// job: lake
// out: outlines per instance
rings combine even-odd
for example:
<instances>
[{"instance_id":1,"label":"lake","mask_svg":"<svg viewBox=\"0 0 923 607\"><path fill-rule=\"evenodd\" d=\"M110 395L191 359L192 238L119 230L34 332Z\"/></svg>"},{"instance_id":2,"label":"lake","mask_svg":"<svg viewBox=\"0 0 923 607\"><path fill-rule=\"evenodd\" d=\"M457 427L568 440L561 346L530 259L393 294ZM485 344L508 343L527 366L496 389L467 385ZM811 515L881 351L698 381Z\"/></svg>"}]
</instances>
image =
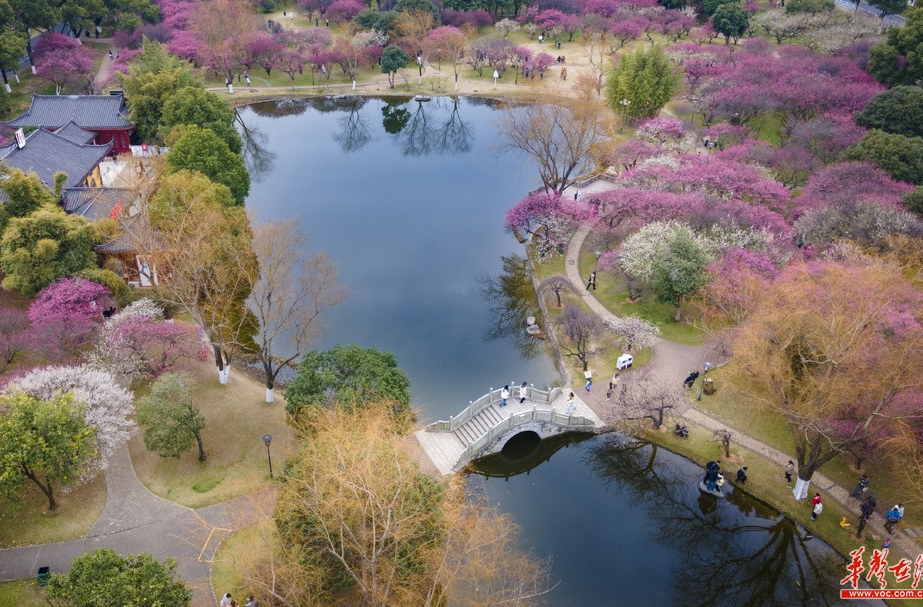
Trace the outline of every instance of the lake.
<instances>
[{"instance_id":1,"label":"lake","mask_svg":"<svg viewBox=\"0 0 923 607\"><path fill-rule=\"evenodd\" d=\"M412 404L422 421L449 418L491 388L525 381L544 387L559 379L547 346L523 336L520 316L535 307L522 276L522 246L502 229L505 210L539 184L531 159L498 153L497 104L487 100L438 98L426 103L404 98L344 98L266 102L241 109L246 159L255 179L246 206L261 220L299 219L314 248L325 250L337 264L341 280L349 286L348 299L325 316L328 328L318 348L354 343L393 352L411 380ZM552 559L553 590L547 599L550 606L655 605L834 605L839 580L845 573L843 560L819 539L803 540L806 531L740 491L719 502L696 489L702 468L673 453L615 435L597 437L560 437L544 442L529 455L496 456L482 462L469 480L470 489L518 520L525 545Z\"/></svg>"}]
</instances>

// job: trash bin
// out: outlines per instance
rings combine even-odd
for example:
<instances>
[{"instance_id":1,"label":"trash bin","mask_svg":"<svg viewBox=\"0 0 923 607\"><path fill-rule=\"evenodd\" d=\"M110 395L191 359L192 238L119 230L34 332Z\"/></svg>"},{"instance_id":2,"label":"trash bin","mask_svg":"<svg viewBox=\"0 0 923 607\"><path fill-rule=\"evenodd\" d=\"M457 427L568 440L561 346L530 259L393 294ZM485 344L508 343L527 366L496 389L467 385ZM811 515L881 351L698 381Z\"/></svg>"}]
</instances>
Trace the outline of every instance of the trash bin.
<instances>
[{"instance_id":1,"label":"trash bin","mask_svg":"<svg viewBox=\"0 0 923 607\"><path fill-rule=\"evenodd\" d=\"M37 579L40 586L45 587L49 580L51 575L49 566L43 566L38 569Z\"/></svg>"},{"instance_id":2,"label":"trash bin","mask_svg":"<svg viewBox=\"0 0 923 607\"><path fill-rule=\"evenodd\" d=\"M710 395L714 394L715 390L714 384L712 378L705 378L703 386L703 391L706 395Z\"/></svg>"}]
</instances>

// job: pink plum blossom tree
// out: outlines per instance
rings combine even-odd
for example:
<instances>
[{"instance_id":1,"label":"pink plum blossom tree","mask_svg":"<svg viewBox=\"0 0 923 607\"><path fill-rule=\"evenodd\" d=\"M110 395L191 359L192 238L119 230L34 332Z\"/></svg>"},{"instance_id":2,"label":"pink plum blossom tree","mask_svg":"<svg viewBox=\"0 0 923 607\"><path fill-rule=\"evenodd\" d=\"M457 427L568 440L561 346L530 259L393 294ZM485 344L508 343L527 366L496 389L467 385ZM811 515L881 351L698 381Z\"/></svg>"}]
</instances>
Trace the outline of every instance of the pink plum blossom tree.
<instances>
[{"instance_id":1,"label":"pink plum blossom tree","mask_svg":"<svg viewBox=\"0 0 923 607\"><path fill-rule=\"evenodd\" d=\"M598 206L579 201L574 201L567 197L552 193L538 192L528 196L506 212L505 228L524 240L524 234L531 234L539 238L539 254L543 257L551 256L559 245L563 245L569 235L578 223L597 218Z\"/></svg>"},{"instance_id":2,"label":"pink plum blossom tree","mask_svg":"<svg viewBox=\"0 0 923 607\"><path fill-rule=\"evenodd\" d=\"M38 294L29 309L29 318L36 338L40 339L51 355L62 356L72 356L90 342L99 322L103 320L103 312L114 305L114 300L111 290L98 283L79 278L64 278L48 286Z\"/></svg>"},{"instance_id":3,"label":"pink plum blossom tree","mask_svg":"<svg viewBox=\"0 0 923 607\"><path fill-rule=\"evenodd\" d=\"M59 34L47 33L40 37L36 49L36 67L38 75L54 83L56 87L56 93L60 93L63 87L75 83L85 83L89 81L89 75L93 66L94 52L90 49L83 46L73 38Z\"/></svg>"}]
</instances>

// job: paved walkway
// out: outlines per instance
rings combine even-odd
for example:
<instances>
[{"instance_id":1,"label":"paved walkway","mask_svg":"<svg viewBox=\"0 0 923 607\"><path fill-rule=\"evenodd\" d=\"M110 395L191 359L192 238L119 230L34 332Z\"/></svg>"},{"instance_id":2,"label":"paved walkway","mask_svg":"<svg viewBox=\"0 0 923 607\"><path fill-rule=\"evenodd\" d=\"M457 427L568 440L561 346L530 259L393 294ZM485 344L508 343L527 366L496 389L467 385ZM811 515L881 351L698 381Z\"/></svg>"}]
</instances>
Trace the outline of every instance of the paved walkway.
<instances>
[{"instance_id":1,"label":"paved walkway","mask_svg":"<svg viewBox=\"0 0 923 607\"><path fill-rule=\"evenodd\" d=\"M686 346L663 340L654 346L648 372L662 375L674 381L680 381L692 370L700 369L705 359L721 363L710 346ZM578 263L579 255L585 240L596 225L592 223L586 223L579 228L569 241L565 256L565 267L566 275L579 294L583 302L604 320L617 317L598 301L593 293L586 289L586 279L580 275ZM690 400L689 407L680 414L695 424L711 431L727 429L733 434L732 442L760 455L784 468L791 456L759 441L696 409ZM812 476L811 489L823 491L837 502L847 511L859 518L859 502L849 496L849 491L822 474L816 473ZM899 550L912 559L923 551L923 532L919 529L910 529L898 527L894 535L892 547ZM608 418L605 394L608 378L604 373L597 373L598 381L594 382L592 394L583 398L604 419ZM881 503L867 528L883 537L889 535L884 528L882 515L892 504ZM613 189L612 184L601 178L581 187L564 191L570 197L577 188L583 193L594 193Z\"/></svg>"},{"instance_id":2,"label":"paved walkway","mask_svg":"<svg viewBox=\"0 0 923 607\"><path fill-rule=\"evenodd\" d=\"M34 578L40 566L50 566L53 573L67 571L75 557L98 548L107 547L125 555L146 552L161 560L171 558L176 559L178 576L188 583L193 592L193 605L197 607L215 606L216 601L211 584L211 564L215 551L229 532L253 520L254 507L248 497L193 510L155 496L137 479L126 445L114 454L106 471L107 501L97 521L83 539L0 550L0 581Z\"/></svg>"},{"instance_id":3,"label":"paved walkway","mask_svg":"<svg viewBox=\"0 0 923 607\"><path fill-rule=\"evenodd\" d=\"M95 94L102 94L112 75L112 68L115 60L109 58L108 52L103 58L98 71L92 82L91 88ZM113 44L111 39L100 39L95 42L109 43L109 50L114 54L118 51L117 47Z\"/></svg>"}]
</instances>

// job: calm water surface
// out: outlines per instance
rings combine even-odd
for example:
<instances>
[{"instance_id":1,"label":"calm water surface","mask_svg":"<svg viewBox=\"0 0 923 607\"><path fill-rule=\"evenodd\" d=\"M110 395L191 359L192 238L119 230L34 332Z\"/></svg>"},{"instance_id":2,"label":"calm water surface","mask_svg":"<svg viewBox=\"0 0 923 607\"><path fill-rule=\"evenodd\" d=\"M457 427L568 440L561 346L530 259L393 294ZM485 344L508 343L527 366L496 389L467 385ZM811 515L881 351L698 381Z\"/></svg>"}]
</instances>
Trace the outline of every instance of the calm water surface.
<instances>
[{"instance_id":1,"label":"calm water surface","mask_svg":"<svg viewBox=\"0 0 923 607\"><path fill-rule=\"evenodd\" d=\"M489 291L490 279L515 276L516 262L509 259L523 250L502 228L505 209L538 184L532 162L522 157L497 156L496 108L485 100L440 98L424 104L405 99L349 99L272 102L241 109L248 164L255 178L246 206L263 220L298 218L315 248L324 249L337 263L342 281L349 285L349 298L327 316L329 328L320 347L351 343L392 351L410 378L414 405L422 419L448 418L491 387L525 380L544 387L557 378L551 358L544 346L529 343L518 329L515 287ZM524 543L551 557L555 588L547 602L554 606L659 605L834 605L836 584L843 575L842 560L818 539L803 541L804 530L740 492L721 502L701 496L696 487L700 468L680 456L620 437L563 437L544 442L530 455L500 455L483 462L469 480L470 488L515 517L522 526Z\"/></svg>"}]
</instances>

